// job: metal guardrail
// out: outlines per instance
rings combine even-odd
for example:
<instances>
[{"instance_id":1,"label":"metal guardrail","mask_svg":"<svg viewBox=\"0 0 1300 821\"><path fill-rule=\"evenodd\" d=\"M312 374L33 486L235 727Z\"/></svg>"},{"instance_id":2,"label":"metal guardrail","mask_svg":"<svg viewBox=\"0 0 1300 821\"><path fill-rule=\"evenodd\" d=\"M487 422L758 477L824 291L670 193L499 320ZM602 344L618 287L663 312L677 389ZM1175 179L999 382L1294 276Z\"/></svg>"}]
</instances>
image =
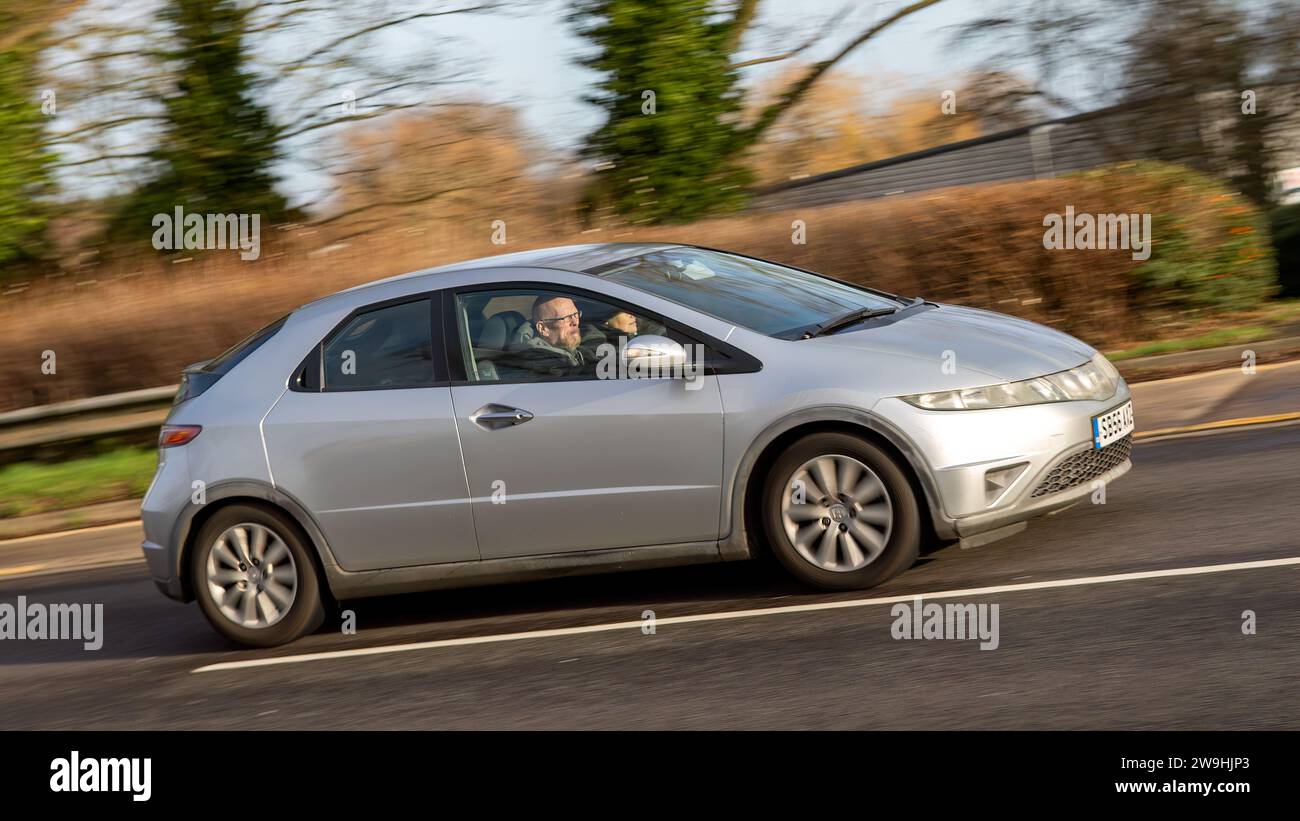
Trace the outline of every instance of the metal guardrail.
<instances>
[{"instance_id":1,"label":"metal guardrail","mask_svg":"<svg viewBox=\"0 0 1300 821\"><path fill-rule=\"evenodd\" d=\"M171 385L31 407L0 413L0 454L62 443L140 433L160 426L180 385ZM1232 367L1240 364L1241 350L1250 349L1263 357L1270 354L1291 357L1300 353L1300 337L1288 337L1209 349L1151 356L1117 362L1117 366L1129 381L1151 379L1183 372ZM86 418L64 419L83 414Z\"/></svg>"},{"instance_id":2,"label":"metal guardrail","mask_svg":"<svg viewBox=\"0 0 1300 821\"><path fill-rule=\"evenodd\" d=\"M180 386L172 385L36 406L0 413L0 428L34 423L56 418L89 412L118 410L143 405L170 403Z\"/></svg>"},{"instance_id":3,"label":"metal guardrail","mask_svg":"<svg viewBox=\"0 0 1300 821\"><path fill-rule=\"evenodd\" d=\"M29 458L38 453L47 453L49 448L80 447L79 443L124 437L132 441L145 439L148 432L157 430L168 414L178 386L164 386L25 408L0 414L0 465Z\"/></svg>"}]
</instances>

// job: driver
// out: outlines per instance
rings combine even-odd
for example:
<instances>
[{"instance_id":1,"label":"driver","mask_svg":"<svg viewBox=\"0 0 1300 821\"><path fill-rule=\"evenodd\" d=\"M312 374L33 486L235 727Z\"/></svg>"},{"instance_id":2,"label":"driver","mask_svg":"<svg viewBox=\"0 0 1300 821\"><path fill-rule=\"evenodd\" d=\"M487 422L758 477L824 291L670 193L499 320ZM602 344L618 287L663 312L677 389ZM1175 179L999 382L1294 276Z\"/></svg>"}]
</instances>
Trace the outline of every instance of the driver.
<instances>
[{"instance_id":1,"label":"driver","mask_svg":"<svg viewBox=\"0 0 1300 821\"><path fill-rule=\"evenodd\" d=\"M592 325L581 325L581 313L571 298L556 295L541 295L534 301L531 311L531 322L521 325L509 348L526 353L520 364L534 371L554 376L562 376L595 373L598 360L597 347L606 341L605 335Z\"/></svg>"}]
</instances>

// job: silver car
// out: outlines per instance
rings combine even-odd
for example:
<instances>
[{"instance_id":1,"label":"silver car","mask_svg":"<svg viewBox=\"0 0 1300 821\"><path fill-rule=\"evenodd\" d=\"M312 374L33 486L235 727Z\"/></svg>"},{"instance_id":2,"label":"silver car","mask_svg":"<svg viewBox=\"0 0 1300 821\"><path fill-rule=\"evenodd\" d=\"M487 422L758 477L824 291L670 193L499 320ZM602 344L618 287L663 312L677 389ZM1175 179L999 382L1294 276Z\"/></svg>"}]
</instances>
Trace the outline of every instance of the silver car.
<instances>
[{"instance_id":1,"label":"silver car","mask_svg":"<svg viewBox=\"0 0 1300 821\"><path fill-rule=\"evenodd\" d=\"M159 468L142 506L147 566L165 595L198 604L219 633L241 644L263 646L285 643L319 627L334 602L362 597L545 577L774 556L793 576L819 589L844 590L876 586L911 566L923 544L955 540L982 544L1018 531L1028 519L1077 504L1129 470L1133 419L1129 388L1103 355L1069 335L1000 314L893 295L759 259L691 246L664 244L599 244L546 249L451 265L363 285L302 306L216 358L188 368L161 437Z\"/></svg>"}]
</instances>

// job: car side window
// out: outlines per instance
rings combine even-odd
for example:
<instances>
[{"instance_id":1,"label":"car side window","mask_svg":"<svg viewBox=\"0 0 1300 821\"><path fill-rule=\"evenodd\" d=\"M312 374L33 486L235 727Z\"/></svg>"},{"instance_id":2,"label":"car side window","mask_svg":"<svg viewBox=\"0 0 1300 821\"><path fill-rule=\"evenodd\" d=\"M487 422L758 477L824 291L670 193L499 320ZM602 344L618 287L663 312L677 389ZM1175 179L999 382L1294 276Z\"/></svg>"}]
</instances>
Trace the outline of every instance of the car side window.
<instances>
[{"instance_id":1,"label":"car side window","mask_svg":"<svg viewBox=\"0 0 1300 821\"><path fill-rule=\"evenodd\" d=\"M476 382L518 381L543 381L555 379L599 379L618 373L618 351L634 338L643 335L668 336L666 325L654 316L575 293L559 290L519 288L458 293L455 299L456 323L462 338L461 351L466 379Z\"/></svg>"},{"instance_id":2,"label":"car side window","mask_svg":"<svg viewBox=\"0 0 1300 821\"><path fill-rule=\"evenodd\" d=\"M413 387L427 386L435 382L430 299L425 298L377 308L357 314L321 347L321 369L325 391Z\"/></svg>"}]
</instances>

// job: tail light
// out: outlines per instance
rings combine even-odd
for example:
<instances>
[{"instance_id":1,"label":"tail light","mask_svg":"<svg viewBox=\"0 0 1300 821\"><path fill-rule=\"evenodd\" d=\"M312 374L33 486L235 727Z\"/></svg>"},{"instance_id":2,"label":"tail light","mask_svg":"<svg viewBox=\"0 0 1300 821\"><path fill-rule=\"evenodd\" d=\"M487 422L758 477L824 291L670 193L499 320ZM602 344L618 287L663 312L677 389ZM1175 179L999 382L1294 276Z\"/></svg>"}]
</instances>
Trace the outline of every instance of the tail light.
<instances>
[{"instance_id":1,"label":"tail light","mask_svg":"<svg viewBox=\"0 0 1300 821\"><path fill-rule=\"evenodd\" d=\"M167 448L185 445L197 437L202 430L201 426L193 425L163 425L159 437L159 448Z\"/></svg>"}]
</instances>

